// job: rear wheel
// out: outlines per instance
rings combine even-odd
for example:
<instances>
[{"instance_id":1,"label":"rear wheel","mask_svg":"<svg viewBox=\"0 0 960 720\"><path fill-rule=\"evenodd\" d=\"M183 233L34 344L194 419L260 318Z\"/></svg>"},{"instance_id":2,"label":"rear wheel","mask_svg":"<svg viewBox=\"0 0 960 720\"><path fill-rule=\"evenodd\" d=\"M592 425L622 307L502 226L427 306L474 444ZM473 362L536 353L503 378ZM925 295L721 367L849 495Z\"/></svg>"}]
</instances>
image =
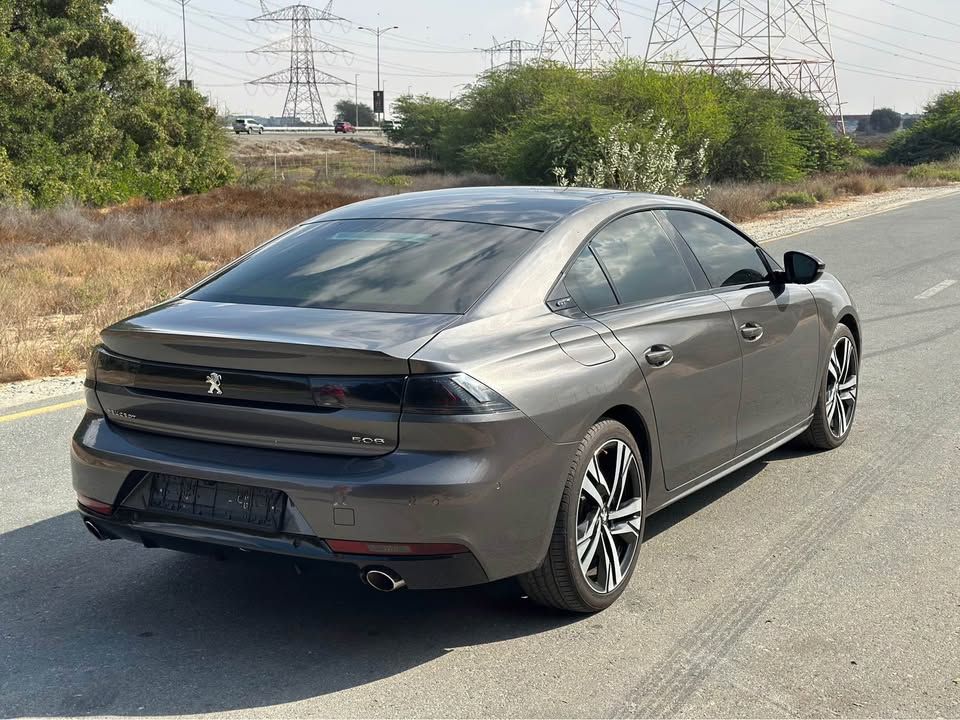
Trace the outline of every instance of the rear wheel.
<instances>
[{"instance_id":1,"label":"rear wheel","mask_svg":"<svg viewBox=\"0 0 960 720\"><path fill-rule=\"evenodd\" d=\"M834 333L826 370L822 380L813 420L804 437L808 444L818 449L834 449L846 440L851 430L856 410L859 373L859 359L855 341L851 331L846 325L839 324Z\"/></svg>"},{"instance_id":2,"label":"rear wheel","mask_svg":"<svg viewBox=\"0 0 960 720\"><path fill-rule=\"evenodd\" d=\"M633 573L643 536L646 487L640 453L629 430L615 420L602 420L592 426L581 443L570 468L547 555L538 568L521 576L519 580L526 594L538 603L570 611L592 613L609 607L623 592Z\"/></svg>"}]
</instances>

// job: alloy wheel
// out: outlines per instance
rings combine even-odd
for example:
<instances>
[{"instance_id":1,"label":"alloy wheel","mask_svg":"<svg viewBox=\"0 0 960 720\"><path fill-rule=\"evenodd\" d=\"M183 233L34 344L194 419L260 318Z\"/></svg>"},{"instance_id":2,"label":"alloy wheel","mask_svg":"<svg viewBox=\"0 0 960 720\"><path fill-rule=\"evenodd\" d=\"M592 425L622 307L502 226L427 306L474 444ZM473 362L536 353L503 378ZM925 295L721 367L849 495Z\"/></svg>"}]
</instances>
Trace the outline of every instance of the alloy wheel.
<instances>
[{"instance_id":1,"label":"alloy wheel","mask_svg":"<svg viewBox=\"0 0 960 720\"><path fill-rule=\"evenodd\" d=\"M833 347L829 361L826 394L826 410L827 424L832 435L836 438L841 438L846 434L853 419L857 397L857 360L852 341L846 337L840 337Z\"/></svg>"},{"instance_id":2,"label":"alloy wheel","mask_svg":"<svg viewBox=\"0 0 960 720\"><path fill-rule=\"evenodd\" d=\"M643 504L642 476L636 458L628 445L620 440L612 438L595 451L583 475L578 503L576 536L579 565L584 578L594 591L603 594L614 591L623 581L627 575L641 539Z\"/></svg>"}]
</instances>

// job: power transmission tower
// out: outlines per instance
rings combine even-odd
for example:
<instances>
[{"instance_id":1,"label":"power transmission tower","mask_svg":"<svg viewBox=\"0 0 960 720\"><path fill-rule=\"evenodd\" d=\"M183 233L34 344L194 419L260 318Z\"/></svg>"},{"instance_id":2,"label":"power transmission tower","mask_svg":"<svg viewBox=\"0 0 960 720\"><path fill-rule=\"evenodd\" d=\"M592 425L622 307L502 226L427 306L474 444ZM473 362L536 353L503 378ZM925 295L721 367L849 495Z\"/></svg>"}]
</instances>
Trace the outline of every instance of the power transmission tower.
<instances>
[{"instance_id":1,"label":"power transmission tower","mask_svg":"<svg viewBox=\"0 0 960 720\"><path fill-rule=\"evenodd\" d=\"M839 130L843 132L842 104L840 99L825 0L662 0L658 0L644 63L665 69L718 72L735 71L743 73L758 87L795 93L815 99L824 113L834 119Z\"/></svg>"},{"instance_id":2,"label":"power transmission tower","mask_svg":"<svg viewBox=\"0 0 960 720\"><path fill-rule=\"evenodd\" d=\"M618 4L617 0L551 0L540 49L540 58L566 63L577 70L591 70L599 68L603 63L619 59L625 55L625 46Z\"/></svg>"},{"instance_id":3,"label":"power transmission tower","mask_svg":"<svg viewBox=\"0 0 960 720\"><path fill-rule=\"evenodd\" d=\"M487 48L479 48L479 51L490 54L490 65L488 72L511 69L522 65L524 61L524 53L529 57L531 53L539 51L540 47L536 44L518 39L514 39L502 42L498 42L494 36L494 44ZM498 63L495 59L507 55L507 60Z\"/></svg>"},{"instance_id":4,"label":"power transmission tower","mask_svg":"<svg viewBox=\"0 0 960 720\"><path fill-rule=\"evenodd\" d=\"M347 81L316 69L314 59L314 40L311 30L312 21L346 22L331 12L332 0L322 11L303 4L292 5L262 14L253 21L291 22L290 40L275 42L258 49L257 52L288 52L290 56L289 68L251 81L255 85L286 85L288 89L281 117L294 118L317 125L328 124L320 93L320 85L350 85ZM318 39L320 52L346 52L341 49Z\"/></svg>"}]
</instances>

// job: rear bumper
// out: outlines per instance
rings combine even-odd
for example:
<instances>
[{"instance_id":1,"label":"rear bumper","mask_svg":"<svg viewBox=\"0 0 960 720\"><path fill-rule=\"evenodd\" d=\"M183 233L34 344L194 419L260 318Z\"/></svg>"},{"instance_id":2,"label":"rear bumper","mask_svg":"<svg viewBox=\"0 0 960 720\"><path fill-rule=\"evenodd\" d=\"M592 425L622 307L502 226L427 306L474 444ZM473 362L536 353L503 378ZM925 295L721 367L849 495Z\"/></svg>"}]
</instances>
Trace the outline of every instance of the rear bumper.
<instances>
[{"instance_id":1,"label":"rear bumper","mask_svg":"<svg viewBox=\"0 0 960 720\"><path fill-rule=\"evenodd\" d=\"M87 413L74 435L71 451L73 483L78 494L116 506L110 517L84 512L106 535L152 545L199 551L230 549L278 554L304 560L322 560L395 569L411 588L435 588L468 585L515 575L535 568L545 556L573 447L551 443L530 420L520 415L472 426L470 441L458 452L397 451L380 457L345 457L236 446L158 435L116 426L95 413ZM147 471L282 490L289 499L281 532L269 535L190 522L151 513L137 502L139 481ZM387 557L334 554L324 541L332 539L385 543L456 543L470 550L466 554L426 557Z\"/></svg>"},{"instance_id":2,"label":"rear bumper","mask_svg":"<svg viewBox=\"0 0 960 720\"><path fill-rule=\"evenodd\" d=\"M471 553L424 557L398 557L333 553L323 540L287 535L263 536L227 529L169 522L163 519L144 517L134 511L122 510L110 517L105 517L77 506L85 521L91 522L104 540L124 539L152 548L157 547L227 559L250 560L252 555L268 555L289 560L299 571L305 571L313 561L332 562L353 566L358 574L365 569L390 569L402 578L410 589L436 589L460 587L485 583L489 578Z\"/></svg>"}]
</instances>

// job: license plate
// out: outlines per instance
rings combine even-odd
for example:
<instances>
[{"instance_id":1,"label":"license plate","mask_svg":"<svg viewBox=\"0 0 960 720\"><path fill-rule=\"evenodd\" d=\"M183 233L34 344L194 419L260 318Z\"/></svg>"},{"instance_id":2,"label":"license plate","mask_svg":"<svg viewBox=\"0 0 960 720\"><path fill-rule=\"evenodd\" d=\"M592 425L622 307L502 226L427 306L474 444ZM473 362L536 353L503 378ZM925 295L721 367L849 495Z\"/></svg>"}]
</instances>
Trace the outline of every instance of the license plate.
<instances>
[{"instance_id":1,"label":"license plate","mask_svg":"<svg viewBox=\"0 0 960 720\"><path fill-rule=\"evenodd\" d=\"M281 528L286 498L284 492L258 487L211 481L157 473L152 475L148 507L163 514L183 517L215 523L275 532Z\"/></svg>"}]
</instances>

